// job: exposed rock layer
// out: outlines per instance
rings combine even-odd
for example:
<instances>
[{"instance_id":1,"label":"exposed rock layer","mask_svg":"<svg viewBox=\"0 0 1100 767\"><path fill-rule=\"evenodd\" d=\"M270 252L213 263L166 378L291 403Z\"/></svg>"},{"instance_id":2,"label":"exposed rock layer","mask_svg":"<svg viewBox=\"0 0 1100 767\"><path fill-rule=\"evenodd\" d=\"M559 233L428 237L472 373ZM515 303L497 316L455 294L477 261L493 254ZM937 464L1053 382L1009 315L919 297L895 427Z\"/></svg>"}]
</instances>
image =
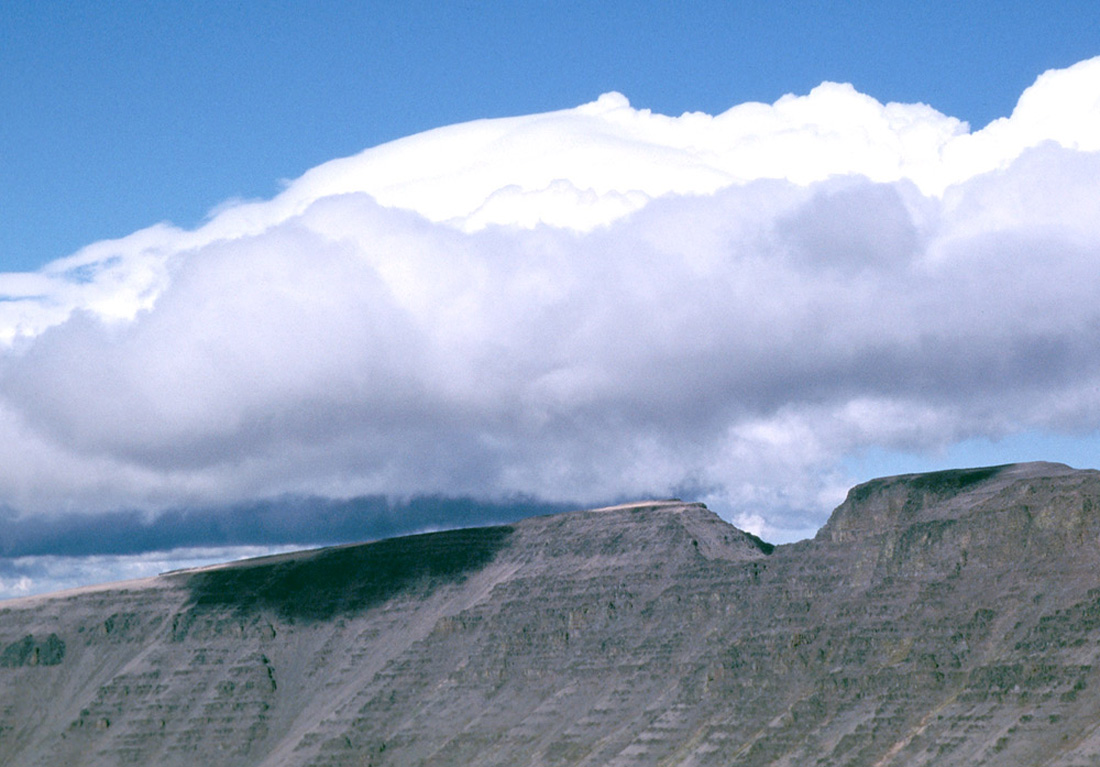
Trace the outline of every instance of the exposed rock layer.
<instances>
[{"instance_id":1,"label":"exposed rock layer","mask_svg":"<svg viewBox=\"0 0 1100 767\"><path fill-rule=\"evenodd\" d=\"M1046 463L877 479L855 488L814 540L774 548L732 527L699 505L661 502L529 519L510 526L447 532L280 557L0 605L0 765L593 765L1088 765L1100 762L1100 474Z\"/></svg>"}]
</instances>

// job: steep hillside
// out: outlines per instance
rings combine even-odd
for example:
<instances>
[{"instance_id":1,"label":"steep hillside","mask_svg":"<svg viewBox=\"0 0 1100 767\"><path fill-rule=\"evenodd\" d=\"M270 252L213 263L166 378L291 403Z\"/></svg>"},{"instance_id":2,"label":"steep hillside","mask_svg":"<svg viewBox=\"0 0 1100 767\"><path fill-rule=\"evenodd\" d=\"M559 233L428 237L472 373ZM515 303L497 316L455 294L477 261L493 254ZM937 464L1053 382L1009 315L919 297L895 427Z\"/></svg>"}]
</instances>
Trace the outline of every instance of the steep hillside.
<instances>
[{"instance_id":1,"label":"steep hillside","mask_svg":"<svg viewBox=\"0 0 1100 767\"><path fill-rule=\"evenodd\" d=\"M699 504L652 502L524 520L513 525L438 533L276 557L64 594L0 603L0 765L502 765L1085 765L1100 762L1100 473L1047 463L882 478L854 488L814 540L774 548L728 525Z\"/></svg>"}]
</instances>

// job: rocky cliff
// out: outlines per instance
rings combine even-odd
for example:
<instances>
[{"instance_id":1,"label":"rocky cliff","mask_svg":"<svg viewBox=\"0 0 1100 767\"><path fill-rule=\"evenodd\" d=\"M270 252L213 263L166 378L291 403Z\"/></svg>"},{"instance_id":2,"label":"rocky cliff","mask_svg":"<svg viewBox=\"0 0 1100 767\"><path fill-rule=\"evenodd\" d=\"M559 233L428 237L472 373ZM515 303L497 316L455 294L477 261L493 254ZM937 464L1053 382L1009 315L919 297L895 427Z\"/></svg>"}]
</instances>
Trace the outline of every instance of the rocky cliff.
<instances>
[{"instance_id":1,"label":"rocky cliff","mask_svg":"<svg viewBox=\"0 0 1100 767\"><path fill-rule=\"evenodd\" d=\"M1100 761L1100 473L1044 463L884 478L855 487L815 539L774 548L730 526L698 504L654 502L530 519L508 526L452 531L284 556L0 604L0 765L592 765L1093 765Z\"/></svg>"}]
</instances>

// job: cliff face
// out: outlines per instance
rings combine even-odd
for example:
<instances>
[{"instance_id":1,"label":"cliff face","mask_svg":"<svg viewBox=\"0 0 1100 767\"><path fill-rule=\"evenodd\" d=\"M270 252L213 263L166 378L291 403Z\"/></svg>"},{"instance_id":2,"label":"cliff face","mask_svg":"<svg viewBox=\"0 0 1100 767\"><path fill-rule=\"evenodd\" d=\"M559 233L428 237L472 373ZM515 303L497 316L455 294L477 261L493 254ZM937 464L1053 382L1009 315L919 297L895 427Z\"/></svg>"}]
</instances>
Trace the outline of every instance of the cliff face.
<instances>
[{"instance_id":1,"label":"cliff face","mask_svg":"<svg viewBox=\"0 0 1100 767\"><path fill-rule=\"evenodd\" d=\"M526 520L515 525L431 534L173 574L138 582L0 604L0 765L231 765L1079 765L1100 763L1100 473L1042 463L881 479L856 487L814 540L773 548L733 528L699 505L658 502Z\"/></svg>"}]
</instances>

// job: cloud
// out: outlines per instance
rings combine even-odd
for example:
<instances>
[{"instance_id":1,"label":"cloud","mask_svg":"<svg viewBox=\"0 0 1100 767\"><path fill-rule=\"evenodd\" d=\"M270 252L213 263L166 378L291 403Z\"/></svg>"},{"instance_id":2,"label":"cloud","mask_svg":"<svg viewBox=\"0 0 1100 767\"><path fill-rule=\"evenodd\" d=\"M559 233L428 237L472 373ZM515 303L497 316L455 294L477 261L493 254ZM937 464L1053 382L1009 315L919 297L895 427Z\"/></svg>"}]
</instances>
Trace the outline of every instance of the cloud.
<instances>
[{"instance_id":1,"label":"cloud","mask_svg":"<svg viewBox=\"0 0 1100 767\"><path fill-rule=\"evenodd\" d=\"M1100 316L1095 276L1100 244L1100 58L1039 77L1012 115L977 132L925 105L881 104L845 85L825 84L804 96L673 118L634 109L617 93L563 112L463 124L415 136L314 168L270 201L229 205L193 232L164 225L89 247L32 275L0 275L0 336L9 343L0 361L0 501L19 519L133 511L154 519L181 507L224 508L286 496L328 499L446 497L580 503L643 495L690 494L781 539L811 533L845 487L843 458L869 448L927 450L962 440L1021 431L1100 429Z\"/></svg>"},{"instance_id":2,"label":"cloud","mask_svg":"<svg viewBox=\"0 0 1100 767\"><path fill-rule=\"evenodd\" d=\"M49 515L22 515L0 511L0 599L19 597L76 587L93 582L109 582L146 577L166 571L343 542L376 540L399 535L457 527L509 523L529 516L560 513L577 507L569 504L550 504L526 497L495 503L470 498L420 497L397 501L379 495L341 500L312 497L280 497L226 507L172 508L151 516L136 510L117 510L95 513L77 512Z\"/></svg>"},{"instance_id":3,"label":"cloud","mask_svg":"<svg viewBox=\"0 0 1100 767\"><path fill-rule=\"evenodd\" d=\"M541 503L530 498L516 498L507 502L489 503L470 498L420 497L399 501L380 496L361 497L344 500L287 496L225 507L194 507L169 509L153 516L134 510L118 510L93 514L74 512L50 516L18 516L9 511L0 516L0 559L7 561L49 555L76 557L95 555L130 555L181 548L253 546L271 547L291 544L322 546L347 541L378 540L396 535L459 526L475 526L514 521L528 516L551 514L575 508L567 505Z\"/></svg>"},{"instance_id":4,"label":"cloud","mask_svg":"<svg viewBox=\"0 0 1100 767\"><path fill-rule=\"evenodd\" d=\"M181 548L126 555L97 555L77 557L53 555L31 556L0 560L0 599L16 598L77 588L93 583L106 583L150 577L164 572L279 553L290 550L294 547L269 547L249 546L209 547Z\"/></svg>"}]
</instances>

